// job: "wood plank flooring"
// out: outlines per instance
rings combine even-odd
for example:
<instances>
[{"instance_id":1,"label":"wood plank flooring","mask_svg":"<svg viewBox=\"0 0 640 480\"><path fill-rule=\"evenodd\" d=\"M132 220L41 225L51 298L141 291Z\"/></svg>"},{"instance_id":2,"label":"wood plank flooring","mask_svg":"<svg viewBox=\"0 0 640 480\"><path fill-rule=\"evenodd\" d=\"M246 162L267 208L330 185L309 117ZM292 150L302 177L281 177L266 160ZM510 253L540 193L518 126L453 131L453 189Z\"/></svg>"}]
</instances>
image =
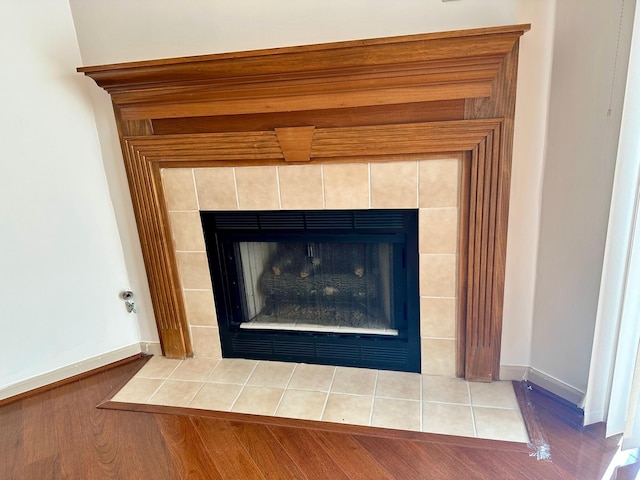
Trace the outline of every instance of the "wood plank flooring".
<instances>
[{"instance_id":1,"label":"wood plank flooring","mask_svg":"<svg viewBox=\"0 0 640 480\"><path fill-rule=\"evenodd\" d=\"M521 444L425 434L403 435L369 428L337 429L310 422L264 423L257 417L237 415L220 416L188 414L186 410L161 408L156 412L97 409L99 404L134 374L144 361L140 359L0 407L0 479L188 479L441 479L601 479L616 451L616 440L604 440L600 427L583 429L579 413L535 390L531 394L541 426L551 446L552 461L538 461L528 455L532 452ZM636 478L639 462L631 456L608 477L620 480Z\"/></svg>"}]
</instances>

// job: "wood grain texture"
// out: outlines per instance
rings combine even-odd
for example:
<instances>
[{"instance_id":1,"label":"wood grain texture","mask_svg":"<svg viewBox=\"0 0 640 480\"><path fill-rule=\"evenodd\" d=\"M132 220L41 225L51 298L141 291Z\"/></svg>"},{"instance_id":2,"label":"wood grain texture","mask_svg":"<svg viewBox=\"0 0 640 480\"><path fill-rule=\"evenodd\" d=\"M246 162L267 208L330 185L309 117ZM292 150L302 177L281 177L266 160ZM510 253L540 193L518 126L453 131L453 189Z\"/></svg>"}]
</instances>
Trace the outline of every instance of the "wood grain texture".
<instances>
[{"instance_id":1,"label":"wood grain texture","mask_svg":"<svg viewBox=\"0 0 640 480\"><path fill-rule=\"evenodd\" d=\"M457 351L457 373L469 379L487 381L498 379L511 159L518 41L529 25L511 26L316 45L79 68L111 94L158 327L164 354L179 359L193 354L160 179L160 168L415 160L435 155L463 155L469 166L462 166L465 176L463 212L469 213L467 223L461 226L460 255L465 264L459 271L464 295L459 296L460 330ZM294 132L310 132L314 125L313 136L288 135Z\"/></svg>"},{"instance_id":2,"label":"wood grain texture","mask_svg":"<svg viewBox=\"0 0 640 480\"><path fill-rule=\"evenodd\" d=\"M544 479L609 480L633 477L640 463L631 458L614 467L612 477L602 477L617 451L617 437L605 440L602 425L582 427L582 413L574 407L561 402L534 386L530 398L540 424L551 447L552 461L536 461L525 446L505 442L408 432L404 437L387 430L364 427L349 429L342 425L281 419L279 425L263 422L261 417L236 414L232 417L207 416L204 411L174 409L166 414L156 405L157 413L151 413L95 408L100 402L137 371L145 359L134 361L0 407L0 475L3 480L101 479L176 479L198 478L303 480L313 478L384 479ZM34 432L46 438L32 442ZM44 417L48 418L45 429L40 426Z\"/></svg>"},{"instance_id":3,"label":"wood grain texture","mask_svg":"<svg viewBox=\"0 0 640 480\"><path fill-rule=\"evenodd\" d=\"M356 41L257 51L81 68L77 70L90 76L111 94L124 119L167 118L311 110L318 108L356 107L488 96L502 58L529 26L515 26Z\"/></svg>"}]
</instances>

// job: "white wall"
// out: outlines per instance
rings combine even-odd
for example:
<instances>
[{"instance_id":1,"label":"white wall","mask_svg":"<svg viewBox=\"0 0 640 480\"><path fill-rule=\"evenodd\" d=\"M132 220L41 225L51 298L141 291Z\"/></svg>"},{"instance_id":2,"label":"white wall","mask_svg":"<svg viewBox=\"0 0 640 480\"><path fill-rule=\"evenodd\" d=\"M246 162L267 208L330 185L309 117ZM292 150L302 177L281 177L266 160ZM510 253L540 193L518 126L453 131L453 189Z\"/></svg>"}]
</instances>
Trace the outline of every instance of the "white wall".
<instances>
[{"instance_id":1,"label":"white wall","mask_svg":"<svg viewBox=\"0 0 640 480\"><path fill-rule=\"evenodd\" d=\"M532 30L522 38L514 156L502 357L502 363L510 365L529 365L541 181L550 72L554 0L496 0L444 2L440 0L315 0L279 0L275 2L260 0L239 0L232 2L193 0L70 0L83 64L90 65L325 42L523 23L533 23ZM118 149L108 97L101 93L96 95L96 110L104 159L129 269L141 281L133 287L147 292L140 253ZM155 327L146 308L140 315L143 340Z\"/></svg>"},{"instance_id":2,"label":"white wall","mask_svg":"<svg viewBox=\"0 0 640 480\"><path fill-rule=\"evenodd\" d=\"M100 154L97 132L86 82L74 71L80 60L70 9L67 0L2 0L0 4L0 131L2 136L0 166L0 323L2 330L2 347L0 351L0 399L6 391L5 387L117 351L139 348L139 337L134 316L127 314L117 294L129 284Z\"/></svg>"},{"instance_id":3,"label":"white wall","mask_svg":"<svg viewBox=\"0 0 640 480\"><path fill-rule=\"evenodd\" d=\"M631 0L563 0L557 2L554 50L547 144L543 189L536 290L534 309L531 367L584 392L586 388L593 339L616 154L635 2Z\"/></svg>"}]
</instances>

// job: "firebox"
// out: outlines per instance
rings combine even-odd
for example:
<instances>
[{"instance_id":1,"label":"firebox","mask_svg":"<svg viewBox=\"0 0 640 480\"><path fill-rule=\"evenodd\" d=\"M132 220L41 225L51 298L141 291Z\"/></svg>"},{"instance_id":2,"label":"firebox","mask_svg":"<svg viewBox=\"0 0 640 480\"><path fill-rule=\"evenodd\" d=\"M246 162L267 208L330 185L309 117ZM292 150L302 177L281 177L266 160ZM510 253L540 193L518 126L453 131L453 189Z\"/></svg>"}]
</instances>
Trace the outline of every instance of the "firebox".
<instances>
[{"instance_id":1,"label":"firebox","mask_svg":"<svg viewBox=\"0 0 640 480\"><path fill-rule=\"evenodd\" d=\"M202 211L201 216L214 294L223 357L287 361L420 372L420 358L418 267L418 212L414 209L388 210L250 211Z\"/></svg>"}]
</instances>

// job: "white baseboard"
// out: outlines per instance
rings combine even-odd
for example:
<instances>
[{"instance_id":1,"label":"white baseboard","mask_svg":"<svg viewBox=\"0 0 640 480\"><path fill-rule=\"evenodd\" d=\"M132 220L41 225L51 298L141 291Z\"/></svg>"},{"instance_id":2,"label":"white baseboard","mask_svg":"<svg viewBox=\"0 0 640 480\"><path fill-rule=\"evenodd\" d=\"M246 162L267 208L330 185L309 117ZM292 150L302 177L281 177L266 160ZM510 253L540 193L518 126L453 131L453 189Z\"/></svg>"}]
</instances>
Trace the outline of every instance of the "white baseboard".
<instances>
[{"instance_id":1,"label":"white baseboard","mask_svg":"<svg viewBox=\"0 0 640 480\"><path fill-rule=\"evenodd\" d=\"M77 363L54 370L11 385L7 387L0 389L0 400L15 396L74 376L124 359L140 353L142 348L138 342L131 345L87 359Z\"/></svg>"},{"instance_id":2,"label":"white baseboard","mask_svg":"<svg viewBox=\"0 0 640 480\"><path fill-rule=\"evenodd\" d=\"M526 380L529 372L530 367L525 366L513 365L500 365L500 380L509 381L521 381Z\"/></svg>"},{"instance_id":3,"label":"white baseboard","mask_svg":"<svg viewBox=\"0 0 640 480\"><path fill-rule=\"evenodd\" d=\"M159 342L141 341L140 344L140 351L146 355L162 356L162 350L161 346Z\"/></svg>"},{"instance_id":4,"label":"white baseboard","mask_svg":"<svg viewBox=\"0 0 640 480\"><path fill-rule=\"evenodd\" d=\"M531 367L523 366L517 366L501 365L500 370L500 379L505 380L528 381L537 385L582 408L582 403L584 398L585 392L578 389L552 376Z\"/></svg>"}]
</instances>

